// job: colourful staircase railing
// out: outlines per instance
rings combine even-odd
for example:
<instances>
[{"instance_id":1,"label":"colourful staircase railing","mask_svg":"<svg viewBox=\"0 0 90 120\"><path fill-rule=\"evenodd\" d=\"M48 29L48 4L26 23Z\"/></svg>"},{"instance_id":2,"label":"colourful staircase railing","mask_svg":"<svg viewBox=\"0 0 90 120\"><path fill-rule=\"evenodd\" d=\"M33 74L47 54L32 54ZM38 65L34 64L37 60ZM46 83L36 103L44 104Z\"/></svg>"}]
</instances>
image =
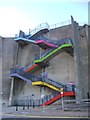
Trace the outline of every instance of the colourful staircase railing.
<instances>
[{"instance_id":1,"label":"colourful staircase railing","mask_svg":"<svg viewBox=\"0 0 90 120\"><path fill-rule=\"evenodd\" d=\"M35 64L33 65L32 66L27 68L25 71L26 72L30 72L30 73L38 69L39 68L41 67L37 64Z\"/></svg>"},{"instance_id":2,"label":"colourful staircase railing","mask_svg":"<svg viewBox=\"0 0 90 120\"><path fill-rule=\"evenodd\" d=\"M53 48L57 48L59 46L45 41L43 40L36 40L35 43L44 49L49 48L47 47L51 48L49 47Z\"/></svg>"},{"instance_id":3,"label":"colourful staircase railing","mask_svg":"<svg viewBox=\"0 0 90 120\"><path fill-rule=\"evenodd\" d=\"M30 84L32 84L32 80L31 82L30 78L26 78L26 77L21 75L17 73L10 74L11 77L16 77L21 79L29 83Z\"/></svg>"},{"instance_id":4,"label":"colourful staircase railing","mask_svg":"<svg viewBox=\"0 0 90 120\"><path fill-rule=\"evenodd\" d=\"M70 48L68 47L72 47L72 44L63 44L57 48L53 50L49 53L43 57L38 59L36 59L35 58L34 63L38 64L36 63L42 63L43 62L44 63L48 61L57 55L65 49Z\"/></svg>"},{"instance_id":5,"label":"colourful staircase railing","mask_svg":"<svg viewBox=\"0 0 90 120\"><path fill-rule=\"evenodd\" d=\"M40 85L41 86L46 86L56 91L61 92L61 89L54 86L48 83L41 81L35 81L37 82L32 82L32 85L36 86Z\"/></svg>"},{"instance_id":6,"label":"colourful staircase railing","mask_svg":"<svg viewBox=\"0 0 90 120\"><path fill-rule=\"evenodd\" d=\"M75 92L74 91L71 91L67 92L63 92L63 94L62 94L59 92L54 93L47 95L46 95L42 98L35 100L33 98L33 100L29 98L28 99L24 98L26 99L23 98L18 100L14 99L13 103L14 107L15 105L20 106L29 106L27 107L31 106L35 107L36 106L46 106L51 104L57 101L63 97L67 97L67 96L71 97L75 97Z\"/></svg>"},{"instance_id":7,"label":"colourful staircase railing","mask_svg":"<svg viewBox=\"0 0 90 120\"><path fill-rule=\"evenodd\" d=\"M45 106L49 105L62 98L63 97L71 96L75 96L75 92L74 91L70 91L68 92L63 92L63 94L59 93L59 94L52 97L48 100L46 101L42 104L41 105L41 106Z\"/></svg>"},{"instance_id":8,"label":"colourful staircase railing","mask_svg":"<svg viewBox=\"0 0 90 120\"><path fill-rule=\"evenodd\" d=\"M31 41L31 43L35 43L35 38L36 38L42 34L43 33L44 34L48 32L49 32L49 30L50 26L46 23L43 23L41 24L34 29L30 31L31 32L27 35L22 31L20 29L19 36L16 37L15 40L17 42L21 45L26 45L30 43ZM32 39L33 39L33 40L32 41Z\"/></svg>"},{"instance_id":9,"label":"colourful staircase railing","mask_svg":"<svg viewBox=\"0 0 90 120\"><path fill-rule=\"evenodd\" d=\"M64 91L72 91L73 89L72 90L72 85L67 86L69 85L65 85L61 83L55 81L48 78L46 79L42 76L37 76L27 73L24 72L19 69L15 68L12 68L11 71L10 76L13 77L17 77L28 82L31 81L29 82L33 84L31 85L37 85L46 86L56 91L61 92L61 88L64 88Z\"/></svg>"},{"instance_id":10,"label":"colourful staircase railing","mask_svg":"<svg viewBox=\"0 0 90 120\"><path fill-rule=\"evenodd\" d=\"M21 69L17 68L11 70L11 72L10 76L13 77L17 77L35 86L35 85L46 86L52 89L58 93L53 95L53 94L46 96L42 99L40 99L38 105L42 106L45 105L43 106L49 105L61 98L65 96L75 96L75 90L72 85L64 85L60 83L55 81L48 78L47 79L42 76L37 76L29 74L29 72L32 72L36 70L41 67L43 66L41 65L47 64L48 61L60 53L60 52L65 51L68 53L70 53L72 55L73 48L73 44L71 39L64 39L52 42L52 41L40 39L36 40L36 37L40 35L40 31L47 29L46 30L46 31L49 29L45 28L41 28L43 29L37 29L39 30L34 33L35 34L25 35L21 30L21 32L20 36L15 39L15 41L22 45L25 45L29 43L33 43L37 45L38 45L45 50L46 50L44 54L43 53L40 57L36 57L34 61L35 64L30 67L24 71L21 71ZM64 89L64 90L63 94L60 93L62 88ZM46 52L48 47L49 48L50 48L48 52ZM33 37L33 41L32 39Z\"/></svg>"}]
</instances>

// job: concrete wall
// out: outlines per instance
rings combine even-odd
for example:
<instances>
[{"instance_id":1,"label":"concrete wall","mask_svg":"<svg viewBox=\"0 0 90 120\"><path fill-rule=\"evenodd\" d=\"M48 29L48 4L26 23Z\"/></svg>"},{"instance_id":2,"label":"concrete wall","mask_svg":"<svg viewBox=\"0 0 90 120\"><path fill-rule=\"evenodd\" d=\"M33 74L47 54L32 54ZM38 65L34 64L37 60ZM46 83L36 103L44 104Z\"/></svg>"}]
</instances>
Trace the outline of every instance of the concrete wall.
<instances>
[{"instance_id":1,"label":"concrete wall","mask_svg":"<svg viewBox=\"0 0 90 120\"><path fill-rule=\"evenodd\" d=\"M89 80L90 76L89 72L90 74L90 51L89 53L90 49L90 33L89 35L90 31L90 24L88 27L88 33L87 31L88 35L88 86L87 86L90 94L90 81ZM90 96L90 95L89 94L89 96Z\"/></svg>"},{"instance_id":2,"label":"concrete wall","mask_svg":"<svg viewBox=\"0 0 90 120\"><path fill-rule=\"evenodd\" d=\"M49 62L49 67L47 67L45 71L48 73L48 77L52 79L53 80L66 84L70 82L74 81L75 74L74 73L74 58L65 52L62 52L51 60ZM18 53L17 61L18 66L23 67L21 66L32 65L33 61L35 57L35 55L40 53L40 47L34 44L31 43L23 47L19 46ZM18 90L19 91L15 93L18 93L17 97L23 97L27 96L29 97L33 94L34 94L36 99L40 98L42 89L42 87L38 86L33 86L26 83L24 84L23 85L24 81L18 80L20 81L15 84L19 84L15 86L14 90L18 88L16 87L19 85ZM50 30L51 31L46 34L45 35L45 36L50 38L52 39L56 39L56 40L67 37L71 37L71 25L67 25L69 26L64 26L63 28L59 28ZM53 92L54 91L47 87L45 87L45 93L43 94L49 94ZM42 74L43 68L42 70L36 71L35 74L38 75ZM20 89L19 90L20 86L22 86L22 89ZM16 78L15 80L17 80Z\"/></svg>"},{"instance_id":3,"label":"concrete wall","mask_svg":"<svg viewBox=\"0 0 90 120\"><path fill-rule=\"evenodd\" d=\"M22 46L19 45L18 48L17 55L18 53L16 60L17 61L16 64L17 65L20 67L27 67L28 65L30 66L31 64L31 67L33 63L35 58L35 54L39 54L39 52L40 48L34 44L32 43L31 43L27 45L22 47ZM26 82L22 80L15 78L14 94L14 96L13 98L22 98L31 97L33 93L35 97L36 98L40 98L40 87L36 86L31 86L33 85L29 84Z\"/></svg>"},{"instance_id":4,"label":"concrete wall","mask_svg":"<svg viewBox=\"0 0 90 120\"><path fill-rule=\"evenodd\" d=\"M16 47L16 42L14 42L14 38L2 38L2 95L3 101L5 101L6 102L9 98L10 94L10 90L11 80L9 79L11 79L9 75L10 73L10 68L14 66L15 55Z\"/></svg>"},{"instance_id":5,"label":"concrete wall","mask_svg":"<svg viewBox=\"0 0 90 120\"><path fill-rule=\"evenodd\" d=\"M61 53L54 58L50 61L50 66L45 70L48 72L48 76L52 79L56 81L60 82L64 84L68 84L70 82L74 82L75 77L74 64L74 58L68 54L64 52Z\"/></svg>"},{"instance_id":6,"label":"concrete wall","mask_svg":"<svg viewBox=\"0 0 90 120\"><path fill-rule=\"evenodd\" d=\"M32 43L29 44L23 47L19 46L19 50L17 51L18 53L18 55L17 59L18 63L17 61L18 65L22 67L23 66L25 66L32 65L35 58L35 54L39 54L39 52L40 48L34 44Z\"/></svg>"},{"instance_id":7,"label":"concrete wall","mask_svg":"<svg viewBox=\"0 0 90 120\"><path fill-rule=\"evenodd\" d=\"M62 38L72 38L72 29L71 25L67 25L65 26L60 27L53 29L51 29L50 32L46 33L46 36L53 39L58 40Z\"/></svg>"},{"instance_id":8,"label":"concrete wall","mask_svg":"<svg viewBox=\"0 0 90 120\"><path fill-rule=\"evenodd\" d=\"M72 36L74 43L74 55L75 71L75 75L76 91L76 99L79 103L82 99L87 98L87 94L88 90L87 85L88 87L88 55L87 42L87 38L88 36L86 34L87 31L85 27L83 26L84 27L79 27L79 24L75 21L74 21L73 17L71 17L72 25Z\"/></svg>"},{"instance_id":9,"label":"concrete wall","mask_svg":"<svg viewBox=\"0 0 90 120\"><path fill-rule=\"evenodd\" d=\"M75 74L75 62L76 62L74 58L75 57L73 57L68 54L64 52L61 53L51 60L49 62L50 66L46 68L46 72L48 72L48 77L49 77L54 80L59 82L64 83L66 84L70 82L75 82L76 84L76 78L77 74ZM82 99L85 98L87 98L87 94L88 90L86 86L87 86L88 82L87 77L87 48L86 48L87 46L85 38L86 38L86 37L82 39L82 37L79 38L80 42L79 40L80 46L80 51L79 49L80 56L79 56L81 61L80 64L82 68L79 68L82 70L80 74L82 74L81 76L81 80L78 82L82 83L83 85L84 83L84 90L83 87L80 83L79 88L80 87L79 89L81 94ZM21 66L26 65L26 63L28 63L32 64L33 59L34 61L35 54L39 53L40 51L39 47L33 44L30 44L25 47L23 47L19 53L19 57L20 55L19 59L18 57L19 63ZM73 37L72 33L72 29L71 25L67 25L69 26L66 26L50 30L51 31L46 34L45 35L45 36L51 38L51 39L55 39L57 40L62 38L66 38L69 37L67 38ZM35 94L36 98L39 98L40 96L40 89L37 95L36 90L38 91L38 85L37 87L33 86L28 87L26 83L25 87L24 92L25 93L24 96L29 90L30 92ZM49 88L45 87L46 94L47 94L49 90L47 89ZM35 73L38 75L41 74L41 71ZM85 85L84 82L84 80L86 80ZM53 90L49 91L52 92L53 92ZM29 53L30 55L28 58ZM83 35L85 34L83 33L82 33ZM81 32L80 30L79 33Z\"/></svg>"},{"instance_id":10,"label":"concrete wall","mask_svg":"<svg viewBox=\"0 0 90 120\"><path fill-rule=\"evenodd\" d=\"M11 79L11 77L9 77L10 69L11 67L15 67L17 65L20 67L25 66L32 65L35 57L35 55L40 53L40 49L39 46L35 45L36 44L31 43L23 47L19 45L14 40L14 38L0 38L0 42L2 43L2 66L3 64L2 73L2 82L3 100L8 100L10 95ZM79 76L76 74L75 67L76 62L74 57L71 56L65 52L63 52L61 53L49 61L49 66L45 69L48 73L48 77L49 77L53 80L66 84L73 81L74 82L76 82L78 80L75 78ZM87 71L88 66L87 53L87 41L85 31L86 28L84 28L78 31L80 32L78 33L83 34L80 36L79 37L79 43L80 51L79 49L80 57L79 55L81 62L80 60L80 65L81 69L80 74L82 74L79 83L82 99L87 97L88 88L87 87L88 82ZM43 87L39 86L33 86L30 84L29 84L22 80L16 78L14 79L13 98L22 98L31 97L33 93L35 99L39 99L41 96ZM44 35L52 39L56 39L57 40L63 38L73 38L72 26L71 25L67 25L69 26L66 26L50 30L51 31ZM49 88L45 87L45 95L54 92L54 91ZM32 74L40 75L42 73L42 69L39 70ZM84 36L83 38L82 35Z\"/></svg>"},{"instance_id":11,"label":"concrete wall","mask_svg":"<svg viewBox=\"0 0 90 120\"><path fill-rule=\"evenodd\" d=\"M74 64L74 58L68 54L64 52L61 53L54 58L49 62L50 64L49 68L48 66L49 75L52 79L56 79L55 80L63 83L65 82L66 84L72 81L74 81L75 77ZM51 28L50 32L48 32L45 36L50 38L53 39L58 40L64 38L72 38L72 29L71 25L66 25L68 26L63 26L58 28L52 29Z\"/></svg>"},{"instance_id":12,"label":"concrete wall","mask_svg":"<svg viewBox=\"0 0 90 120\"><path fill-rule=\"evenodd\" d=\"M0 109L2 112L2 37L0 35Z\"/></svg>"},{"instance_id":13,"label":"concrete wall","mask_svg":"<svg viewBox=\"0 0 90 120\"><path fill-rule=\"evenodd\" d=\"M87 31L86 26L82 26L84 27L81 27L79 31L80 31L80 38L79 47L79 51L80 55L79 53L80 63L81 69L80 74L82 75L81 78L81 85L82 85L81 89L82 93L81 94L83 95L81 95L83 99L86 98L87 98L88 88L88 50L87 41L88 37L86 33L87 33Z\"/></svg>"}]
</instances>

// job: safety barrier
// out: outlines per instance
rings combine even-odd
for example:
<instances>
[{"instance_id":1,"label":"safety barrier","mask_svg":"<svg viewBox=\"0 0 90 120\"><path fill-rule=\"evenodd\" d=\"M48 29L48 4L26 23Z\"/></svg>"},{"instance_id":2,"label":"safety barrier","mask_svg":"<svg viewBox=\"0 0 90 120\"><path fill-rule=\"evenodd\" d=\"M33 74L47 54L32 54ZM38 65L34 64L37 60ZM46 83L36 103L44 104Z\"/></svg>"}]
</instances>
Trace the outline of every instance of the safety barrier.
<instances>
[{"instance_id":1,"label":"safety barrier","mask_svg":"<svg viewBox=\"0 0 90 120\"><path fill-rule=\"evenodd\" d=\"M37 76L27 73L23 73L25 72L21 69L17 68L11 68L10 72L10 76L13 76L11 75L16 73L26 78L31 80L33 82L42 81L47 83L60 89L60 88L64 88L64 91L74 91L74 86L72 85L67 84L69 85L65 85L55 81L56 80L52 80L47 77L40 75L42 76Z\"/></svg>"}]
</instances>

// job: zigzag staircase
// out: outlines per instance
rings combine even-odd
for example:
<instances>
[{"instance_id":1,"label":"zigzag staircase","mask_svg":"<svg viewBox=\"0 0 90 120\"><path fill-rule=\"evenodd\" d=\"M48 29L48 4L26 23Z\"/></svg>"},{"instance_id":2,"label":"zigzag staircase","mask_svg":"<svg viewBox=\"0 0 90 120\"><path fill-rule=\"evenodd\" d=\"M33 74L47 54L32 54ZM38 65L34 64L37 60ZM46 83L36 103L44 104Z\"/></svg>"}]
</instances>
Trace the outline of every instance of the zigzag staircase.
<instances>
[{"instance_id":1,"label":"zigzag staircase","mask_svg":"<svg viewBox=\"0 0 90 120\"><path fill-rule=\"evenodd\" d=\"M45 79L42 77L44 76L38 76L32 75L28 73L24 73L19 69L17 69L13 68L12 70L11 68L11 72L10 76L13 77L17 77L29 83L30 84L35 85L41 85L46 86L52 89L58 93L53 94L53 93L49 95L43 96L45 97L41 99L36 102L37 101L33 101L34 103L34 105L42 106L45 105L43 106L49 105L61 98L61 97L66 96L75 96L75 86L71 85L64 85L60 83L50 79ZM61 93L62 90L61 90L63 87L63 96ZM44 79L44 82L43 81ZM37 83L38 81L38 84Z\"/></svg>"},{"instance_id":2,"label":"zigzag staircase","mask_svg":"<svg viewBox=\"0 0 90 120\"><path fill-rule=\"evenodd\" d=\"M21 45L26 45L32 42L32 43L36 43L35 42L34 40L39 36L48 32L49 32L50 28L50 27L47 23L43 23L41 24L34 29L30 31L30 33L28 35L24 33L24 32L20 30L19 35L19 36L15 38L15 41L19 43Z\"/></svg>"},{"instance_id":3,"label":"zigzag staircase","mask_svg":"<svg viewBox=\"0 0 90 120\"><path fill-rule=\"evenodd\" d=\"M73 55L73 47L72 40L70 39L66 39L58 40L56 43L56 41L52 43L52 40L50 44L49 42L45 40L39 40L41 39L37 40L36 39L35 44L36 44L43 48L43 49L47 49L42 53L42 57L41 55L42 58L40 58L40 55L35 56L34 64L35 62L35 64L30 67L29 66L27 70L26 71L26 72L30 72L30 73L37 70L38 68L42 67L39 63L47 64L47 62L58 54L64 50L65 51L71 55L72 57ZM46 38L44 37L44 39L48 39ZM54 44L55 43L57 44ZM58 46L60 47L57 47Z\"/></svg>"},{"instance_id":4,"label":"zigzag staircase","mask_svg":"<svg viewBox=\"0 0 90 120\"><path fill-rule=\"evenodd\" d=\"M63 97L65 97L70 96L68 97L73 96L75 96L75 92L73 91L66 91L68 92L63 92L63 94L59 93L55 94L57 93L53 94L51 94L47 96L46 96L42 99L39 100L39 104L37 105L45 106L49 105L55 102Z\"/></svg>"},{"instance_id":5,"label":"zigzag staircase","mask_svg":"<svg viewBox=\"0 0 90 120\"><path fill-rule=\"evenodd\" d=\"M28 35L26 36L21 30L20 37L15 39L15 41L22 45L26 45L26 44L30 43L30 42L40 46L40 47L44 49L44 53L41 54L41 58L40 56L36 56L36 57L34 61L35 64L30 67L29 67L24 71L23 71L18 68L19 69L15 68L11 69L11 73L10 76L13 77L17 77L33 85L37 85L46 86L52 89L57 92L57 93L46 96L42 99L38 100L39 101L34 104L38 105L42 105L40 106L46 105L44 106L49 105L51 104L59 99L64 96L75 96L75 86L73 85L64 85L60 83L55 81L48 78L46 78L43 76L38 76L32 75L29 73L27 72L31 72L37 70L39 69L37 68L43 67L41 66L47 64L48 61L53 58L60 53L60 52L65 51L71 55L72 57L73 55L73 44L71 39L65 39L59 40L56 42L55 40L52 44L52 42L53 41L40 39L36 40L32 40L30 39L34 37L34 33L33 35ZM61 90L62 88L64 89L63 94L61 94ZM38 34L35 33L35 39Z\"/></svg>"},{"instance_id":6,"label":"zigzag staircase","mask_svg":"<svg viewBox=\"0 0 90 120\"><path fill-rule=\"evenodd\" d=\"M63 39L59 41L58 46L59 47L51 49L46 52L41 55L43 56L37 55L34 61L36 64L42 63L46 63L47 62L54 57L60 53L60 52L65 51L71 55L73 55L73 47L72 40L70 39L64 39L63 41Z\"/></svg>"},{"instance_id":7,"label":"zigzag staircase","mask_svg":"<svg viewBox=\"0 0 90 120\"><path fill-rule=\"evenodd\" d=\"M48 78L46 79L42 76L36 76L29 73L25 73L19 69L15 68L12 68L11 71L10 76L12 77L16 77L21 79L32 84L33 85L39 85L46 86L56 91L61 92L61 88L64 88L65 91L68 91L73 89L69 87L69 88L65 85L55 81Z\"/></svg>"},{"instance_id":8,"label":"zigzag staircase","mask_svg":"<svg viewBox=\"0 0 90 120\"><path fill-rule=\"evenodd\" d=\"M40 68L41 67L37 64L33 64L33 65L29 67L24 71L27 72L32 73L33 72Z\"/></svg>"},{"instance_id":9,"label":"zigzag staircase","mask_svg":"<svg viewBox=\"0 0 90 120\"><path fill-rule=\"evenodd\" d=\"M35 64L34 64L31 66L27 68L25 72L29 72L32 73L32 72L37 70L43 66L40 65L36 63L40 63L43 62L44 65L44 61L46 65L47 64L48 66L47 61L48 61L61 52L62 52L63 49L71 55L73 56L73 49L72 44L67 44L67 42L65 38L65 40L66 44L63 44L61 39L61 42L59 39L60 43L58 44L62 43L62 45L61 46L57 48L57 45L53 46L55 45L52 43L48 43L47 41L43 42L45 40L38 40L34 42L36 44L40 46L44 49L46 49L46 52L45 50L43 54L42 52L42 56L41 60L39 56L40 55L36 56L36 60L34 60ZM50 48L49 50L45 48L51 47L52 45L52 49ZM70 40L70 39L66 39L68 40Z\"/></svg>"}]
</instances>

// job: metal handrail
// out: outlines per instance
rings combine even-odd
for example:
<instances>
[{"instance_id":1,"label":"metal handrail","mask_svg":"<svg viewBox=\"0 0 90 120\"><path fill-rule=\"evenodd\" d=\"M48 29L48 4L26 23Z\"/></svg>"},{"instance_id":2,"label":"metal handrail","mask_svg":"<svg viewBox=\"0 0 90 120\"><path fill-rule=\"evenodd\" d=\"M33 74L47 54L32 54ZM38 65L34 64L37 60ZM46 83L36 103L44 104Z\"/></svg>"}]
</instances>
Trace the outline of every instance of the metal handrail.
<instances>
[{"instance_id":1,"label":"metal handrail","mask_svg":"<svg viewBox=\"0 0 90 120\"><path fill-rule=\"evenodd\" d=\"M41 53L41 56L40 54L36 54L35 56L35 60L39 59L44 57L54 50L54 48L52 49L47 49Z\"/></svg>"},{"instance_id":2,"label":"metal handrail","mask_svg":"<svg viewBox=\"0 0 90 120\"><path fill-rule=\"evenodd\" d=\"M35 41L40 40L44 40L44 41L52 44L59 45L59 46L63 43L69 43L73 44L73 40L69 37L70 38L62 38L57 40L55 39L51 39L47 37L43 36L41 36L36 39L35 40Z\"/></svg>"},{"instance_id":3,"label":"metal handrail","mask_svg":"<svg viewBox=\"0 0 90 120\"><path fill-rule=\"evenodd\" d=\"M47 30L53 29L67 25L70 25L71 23L71 21L69 20L67 21L66 21L54 24L50 25L46 22L42 23L39 25L34 29L30 31L29 30L29 35L26 35L22 30L22 35L23 33L22 37L28 38L28 39L33 35L39 31L43 29L49 29ZM17 37L18 37L18 36L17 35Z\"/></svg>"},{"instance_id":4,"label":"metal handrail","mask_svg":"<svg viewBox=\"0 0 90 120\"><path fill-rule=\"evenodd\" d=\"M74 90L73 86L68 84L69 85L65 85L63 84L50 79L47 77L40 75L41 76L36 76L29 73L23 73L25 72L21 69L17 68L11 68L10 70L10 74L16 73L32 81L33 82L42 81L52 85L60 89L60 88L64 88L64 91L73 91Z\"/></svg>"},{"instance_id":5,"label":"metal handrail","mask_svg":"<svg viewBox=\"0 0 90 120\"><path fill-rule=\"evenodd\" d=\"M67 38L63 39L55 41L55 45L56 43L59 47L60 46L64 44L72 44L73 46L73 40L70 38ZM48 51L48 49L41 53L41 55L39 54L35 55L35 60L37 60L44 57L54 50L56 49L54 47L53 49L49 49Z\"/></svg>"},{"instance_id":6,"label":"metal handrail","mask_svg":"<svg viewBox=\"0 0 90 120\"><path fill-rule=\"evenodd\" d=\"M61 22L54 24L50 25L50 29L54 29L60 27L67 25L70 25L71 24L71 20L66 20L68 21Z\"/></svg>"},{"instance_id":7,"label":"metal handrail","mask_svg":"<svg viewBox=\"0 0 90 120\"><path fill-rule=\"evenodd\" d=\"M61 93L52 94L54 93L47 95L46 95L42 98L38 99L34 99L27 97L25 97L17 99L13 99L12 104L12 105L17 106L34 106L32 105L36 106L40 106L43 105L43 104L51 99L56 96L60 94Z\"/></svg>"},{"instance_id":8,"label":"metal handrail","mask_svg":"<svg viewBox=\"0 0 90 120\"><path fill-rule=\"evenodd\" d=\"M50 27L47 22L43 23L42 23L39 25L34 29L30 31L30 36L27 38L29 38L39 31L45 29L51 30L50 29Z\"/></svg>"},{"instance_id":9,"label":"metal handrail","mask_svg":"<svg viewBox=\"0 0 90 120\"><path fill-rule=\"evenodd\" d=\"M25 71L21 68L22 69L18 68L11 68L10 70L10 74L16 73L24 77L33 81L41 80L39 79L41 78L37 78L37 76L24 72Z\"/></svg>"}]
</instances>

